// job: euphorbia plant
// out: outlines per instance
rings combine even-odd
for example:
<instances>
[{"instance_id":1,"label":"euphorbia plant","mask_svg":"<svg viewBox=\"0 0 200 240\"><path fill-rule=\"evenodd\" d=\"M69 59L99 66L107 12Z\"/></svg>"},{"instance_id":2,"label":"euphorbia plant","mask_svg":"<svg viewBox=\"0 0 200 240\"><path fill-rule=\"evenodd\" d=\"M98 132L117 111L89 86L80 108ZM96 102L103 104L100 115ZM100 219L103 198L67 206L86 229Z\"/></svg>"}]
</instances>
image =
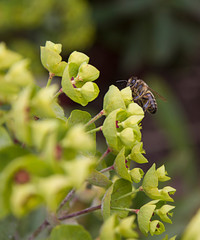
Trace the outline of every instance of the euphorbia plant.
<instances>
[{"instance_id":1,"label":"euphorbia plant","mask_svg":"<svg viewBox=\"0 0 200 240\"><path fill-rule=\"evenodd\" d=\"M140 233L146 236L162 234L165 230L164 222L171 223L170 211L175 207L166 202L174 202L171 196L176 190L169 186L159 189L159 183L169 180L164 165L158 168L153 164L146 173L138 166L134 168L132 163L144 164L149 161L145 158L141 134L141 122L144 117L144 113L141 107L132 101L131 89L127 87L121 90L111 85L103 100L103 108L93 119L87 111L75 110L67 117L58 101L58 96L63 92L75 102L85 106L98 96L99 88L94 82L99 76L99 71L93 66L89 64L89 57L82 53L74 51L69 57L67 62L63 61L60 55L61 51L61 44L55 44L48 41L45 46L41 48L41 59L43 66L50 72L46 87L41 88L36 85L32 74L27 67L28 63L21 56L6 49L3 43L0 47L0 79L1 83L0 94L1 106L0 111L1 120L0 133L0 177L1 181L0 192L0 218L11 214L20 219L43 204L48 211L47 217L35 232L30 235L29 239L34 239L46 228L50 228L48 239L91 239L90 234L80 224L73 225L63 220L72 218L77 219L80 215L96 211L101 211L102 226L100 226L99 236L100 240L113 239L139 239ZM84 190L88 184L94 193L89 201L91 207L70 213L70 208L73 203L73 199L85 194ZM100 158L97 152L96 134L97 131L102 131L107 144L107 148ZM152 200L137 208L131 208L138 191ZM110 152L116 157L112 165L106 166L105 158ZM53 76L61 77L61 90L51 83ZM95 121L104 116L103 125L96 127Z\"/></svg>"}]
</instances>

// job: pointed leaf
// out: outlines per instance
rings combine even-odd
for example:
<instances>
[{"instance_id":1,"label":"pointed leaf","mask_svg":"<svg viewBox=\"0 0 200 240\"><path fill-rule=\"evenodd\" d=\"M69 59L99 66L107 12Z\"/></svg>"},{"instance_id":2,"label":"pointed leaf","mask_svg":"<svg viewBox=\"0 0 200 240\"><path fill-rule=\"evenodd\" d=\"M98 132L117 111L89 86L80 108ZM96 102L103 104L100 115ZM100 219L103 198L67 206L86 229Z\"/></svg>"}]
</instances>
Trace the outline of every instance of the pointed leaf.
<instances>
[{"instance_id":1,"label":"pointed leaf","mask_svg":"<svg viewBox=\"0 0 200 240\"><path fill-rule=\"evenodd\" d=\"M105 175L101 173L96 170L93 170L92 172L87 179L87 181L93 185L101 187L106 188L110 187L112 185L112 181L108 179Z\"/></svg>"},{"instance_id":2,"label":"pointed leaf","mask_svg":"<svg viewBox=\"0 0 200 240\"><path fill-rule=\"evenodd\" d=\"M112 214L115 213L120 217L123 218L127 216L128 215L128 211L122 210L112 210L112 207L125 208L130 207L132 200L131 195L129 195L132 191L132 186L131 182L123 179L119 179L114 182L113 189L111 197L111 210ZM128 195L126 196L127 193Z\"/></svg>"},{"instance_id":3,"label":"pointed leaf","mask_svg":"<svg viewBox=\"0 0 200 240\"><path fill-rule=\"evenodd\" d=\"M125 148L122 148L122 149L118 154L115 160L114 164L114 168L117 174L122 178L127 180L131 182L131 176L129 174L125 164Z\"/></svg>"},{"instance_id":4,"label":"pointed leaf","mask_svg":"<svg viewBox=\"0 0 200 240\"><path fill-rule=\"evenodd\" d=\"M156 207L156 205L151 205L147 204L149 205L145 205L140 208L138 215L138 223L140 231L146 236L147 236L150 229L150 221L154 211Z\"/></svg>"}]
</instances>

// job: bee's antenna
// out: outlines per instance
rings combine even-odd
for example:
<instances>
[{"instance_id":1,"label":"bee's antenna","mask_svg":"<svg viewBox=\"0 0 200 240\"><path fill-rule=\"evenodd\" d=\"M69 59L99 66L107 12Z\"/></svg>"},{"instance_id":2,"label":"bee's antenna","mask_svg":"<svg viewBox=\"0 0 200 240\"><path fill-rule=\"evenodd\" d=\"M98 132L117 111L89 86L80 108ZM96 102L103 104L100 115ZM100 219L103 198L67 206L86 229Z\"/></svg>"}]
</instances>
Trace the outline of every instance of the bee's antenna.
<instances>
[{"instance_id":1,"label":"bee's antenna","mask_svg":"<svg viewBox=\"0 0 200 240\"><path fill-rule=\"evenodd\" d=\"M118 80L115 82L127 82L127 80Z\"/></svg>"}]
</instances>

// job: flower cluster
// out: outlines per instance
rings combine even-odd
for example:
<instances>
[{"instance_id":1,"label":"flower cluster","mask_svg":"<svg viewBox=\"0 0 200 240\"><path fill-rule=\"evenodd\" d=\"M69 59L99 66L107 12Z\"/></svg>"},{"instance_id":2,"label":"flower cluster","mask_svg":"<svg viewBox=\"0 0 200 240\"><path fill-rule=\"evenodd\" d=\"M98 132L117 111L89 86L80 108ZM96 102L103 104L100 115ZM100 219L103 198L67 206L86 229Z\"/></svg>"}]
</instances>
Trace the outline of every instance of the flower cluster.
<instances>
[{"instance_id":1,"label":"flower cluster","mask_svg":"<svg viewBox=\"0 0 200 240\"><path fill-rule=\"evenodd\" d=\"M63 61L60 54L62 48L61 44L55 44L48 41L45 46L41 48L41 60L43 65L49 72L49 77L46 87L42 88L37 86L31 73L28 69L28 62L19 55L7 49L4 44L0 44L0 79L1 83L0 96L0 158L2 162L0 166L0 177L1 181L0 192L0 217L2 218L10 214L21 217L27 214L42 204L55 215L54 223L45 220L53 229L48 239L54 239L58 236L63 237L74 231L74 235L70 239L74 240L81 236L85 239L91 240L89 233L80 226L68 225L55 226L62 220L95 210L101 209L102 218L104 222L101 228L99 236L101 240L114 239L138 239L137 225L144 235L159 235L166 230L163 222L171 223L170 212L174 207L165 202L174 202L171 196L175 191L174 187L166 186L159 189L159 182L169 181L164 165L156 169L155 163L146 173L134 163L143 164L148 162L144 155L141 131L141 122L144 117L143 109L137 103L133 103L131 88L127 87L121 90L112 85L109 89L104 98L102 111L93 118L86 111L74 110L67 117L58 101L59 94L63 92L75 102L84 106L97 97L100 89L94 82L99 76L99 71L93 66L89 64L89 57L82 53L74 51L69 57L67 62ZM98 205L64 217L66 208L62 212L63 199L70 199L72 191L80 199L87 198L91 205L98 201ZM98 159L99 154L96 148L96 131L102 131L108 146L107 151ZM130 208L138 192L142 192L152 200L136 209ZM53 76L61 77L61 89L50 83ZM111 152L114 156L114 160L111 166L107 166L104 157ZM96 127L94 123L100 116L105 116L102 126ZM113 175L107 172L113 170ZM137 219L138 224L133 223ZM88 183L91 187L87 189ZM92 194L87 194L91 190Z\"/></svg>"}]
</instances>

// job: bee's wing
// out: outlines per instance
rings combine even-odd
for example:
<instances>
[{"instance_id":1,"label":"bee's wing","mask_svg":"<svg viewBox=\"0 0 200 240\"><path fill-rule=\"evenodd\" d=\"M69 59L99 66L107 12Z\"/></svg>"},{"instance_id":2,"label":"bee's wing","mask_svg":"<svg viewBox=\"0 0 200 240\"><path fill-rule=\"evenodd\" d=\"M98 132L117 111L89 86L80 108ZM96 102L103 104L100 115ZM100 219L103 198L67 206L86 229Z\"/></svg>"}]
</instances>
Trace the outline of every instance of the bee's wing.
<instances>
[{"instance_id":1,"label":"bee's wing","mask_svg":"<svg viewBox=\"0 0 200 240\"><path fill-rule=\"evenodd\" d=\"M148 86L148 89L151 91L158 97L165 102L167 102L167 100L157 92L156 91L152 89Z\"/></svg>"}]
</instances>

